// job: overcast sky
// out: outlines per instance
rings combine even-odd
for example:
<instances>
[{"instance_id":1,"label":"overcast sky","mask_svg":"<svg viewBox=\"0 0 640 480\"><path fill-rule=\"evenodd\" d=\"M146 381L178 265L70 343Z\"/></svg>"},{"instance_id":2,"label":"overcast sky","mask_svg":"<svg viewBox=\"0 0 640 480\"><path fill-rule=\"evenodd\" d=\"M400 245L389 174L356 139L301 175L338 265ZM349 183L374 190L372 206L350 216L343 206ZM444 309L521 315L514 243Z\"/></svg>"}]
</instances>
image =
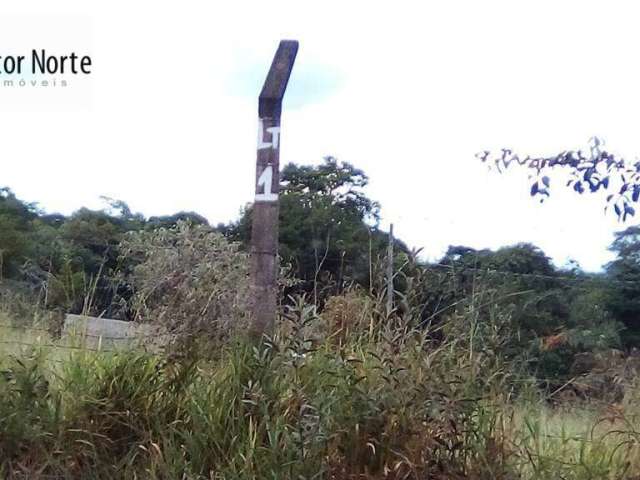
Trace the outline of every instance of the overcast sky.
<instances>
[{"instance_id":1,"label":"overcast sky","mask_svg":"<svg viewBox=\"0 0 640 480\"><path fill-rule=\"evenodd\" d=\"M371 179L368 194L382 204L383 228L393 221L397 235L413 247L423 247L427 258L437 258L450 243L490 249L526 240L540 246L560 266L573 257L586 269L597 270L612 257L607 251L613 232L624 227L612 215L603 215L603 197L580 198L555 181L552 198L542 205L529 196L527 174L499 175L488 171L473 155L480 150L508 146L526 154L552 154L563 149L584 147L593 134L605 139L609 148L632 159L640 152L636 118L640 110L637 12L632 2L547 1L371 2L248 2L76 1L2 2L0 56L46 47L53 53L90 53L94 65L91 77L71 79L68 89L0 90L0 181L26 200L37 201L47 210L69 213L81 206L100 207L99 195L122 199L146 215L168 214L181 210L197 210L214 223L233 219L253 195L258 93L280 38L299 39L300 49L285 101L282 123L281 162L317 163L330 154L364 169Z\"/></svg>"}]
</instances>

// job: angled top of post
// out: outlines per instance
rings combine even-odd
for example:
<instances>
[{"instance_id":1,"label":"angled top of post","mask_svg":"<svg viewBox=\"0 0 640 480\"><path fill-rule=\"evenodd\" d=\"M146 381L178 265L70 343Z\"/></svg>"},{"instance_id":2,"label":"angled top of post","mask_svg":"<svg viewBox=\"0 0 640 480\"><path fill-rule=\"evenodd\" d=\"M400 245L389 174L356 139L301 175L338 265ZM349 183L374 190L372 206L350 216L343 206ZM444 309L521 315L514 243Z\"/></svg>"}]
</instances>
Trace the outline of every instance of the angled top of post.
<instances>
[{"instance_id":1,"label":"angled top of post","mask_svg":"<svg viewBox=\"0 0 640 480\"><path fill-rule=\"evenodd\" d=\"M272 118L279 117L281 110L281 104L294 63L298 49L298 41L294 40L282 40L278 47L259 97L259 116L262 118L267 117Z\"/></svg>"}]
</instances>

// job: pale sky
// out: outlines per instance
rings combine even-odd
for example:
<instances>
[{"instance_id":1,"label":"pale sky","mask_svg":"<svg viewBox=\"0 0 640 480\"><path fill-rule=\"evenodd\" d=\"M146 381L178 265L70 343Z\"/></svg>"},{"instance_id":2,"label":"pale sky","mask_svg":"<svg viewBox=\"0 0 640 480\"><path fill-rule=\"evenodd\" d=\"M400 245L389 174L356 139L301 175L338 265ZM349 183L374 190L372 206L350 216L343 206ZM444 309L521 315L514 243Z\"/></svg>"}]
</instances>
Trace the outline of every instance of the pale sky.
<instances>
[{"instance_id":1,"label":"pale sky","mask_svg":"<svg viewBox=\"0 0 640 480\"><path fill-rule=\"evenodd\" d=\"M46 210L68 213L82 206L101 207L99 195L122 199L147 216L195 209L214 223L235 219L241 206L253 199L258 93L280 38L298 39L301 46L284 102L280 162L317 163L330 154L364 169L371 179L368 195L382 203L383 228L393 221L397 235L413 247L423 247L426 258L438 258L450 243L490 249L527 240L539 246L560 266L572 257L588 270L598 269L612 257L607 250L614 231L625 227L612 215L604 216L602 196L580 197L554 181L552 199L542 204L529 196L529 183L524 172L503 176L489 172L473 155L479 151L507 146L536 156L584 146L594 134L605 139L609 148L632 159L640 152L635 118L640 111L637 12L634 2L548 1L369 2L295 2L23 1L0 5L0 57L42 47L59 54L91 54L94 72L87 78L72 78L67 89L0 90L1 185L9 186L23 199L39 202Z\"/></svg>"}]
</instances>

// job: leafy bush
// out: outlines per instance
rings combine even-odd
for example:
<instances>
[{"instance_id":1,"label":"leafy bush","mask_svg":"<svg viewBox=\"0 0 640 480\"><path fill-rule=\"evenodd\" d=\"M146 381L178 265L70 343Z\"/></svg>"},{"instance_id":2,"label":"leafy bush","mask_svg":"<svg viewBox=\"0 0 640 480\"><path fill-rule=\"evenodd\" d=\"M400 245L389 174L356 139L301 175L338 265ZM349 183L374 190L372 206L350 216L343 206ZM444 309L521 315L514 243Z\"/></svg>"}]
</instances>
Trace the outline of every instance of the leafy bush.
<instances>
[{"instance_id":1,"label":"leafy bush","mask_svg":"<svg viewBox=\"0 0 640 480\"><path fill-rule=\"evenodd\" d=\"M163 326L183 339L199 337L216 338L244 325L246 315L249 288L248 275L249 270L248 255L240 251L238 245L228 241L220 234L203 225L193 225L179 221L175 227L129 233L123 240L121 246L121 255L134 260L135 265L127 278L134 287L134 304L136 312L136 320L156 323Z\"/></svg>"}]
</instances>

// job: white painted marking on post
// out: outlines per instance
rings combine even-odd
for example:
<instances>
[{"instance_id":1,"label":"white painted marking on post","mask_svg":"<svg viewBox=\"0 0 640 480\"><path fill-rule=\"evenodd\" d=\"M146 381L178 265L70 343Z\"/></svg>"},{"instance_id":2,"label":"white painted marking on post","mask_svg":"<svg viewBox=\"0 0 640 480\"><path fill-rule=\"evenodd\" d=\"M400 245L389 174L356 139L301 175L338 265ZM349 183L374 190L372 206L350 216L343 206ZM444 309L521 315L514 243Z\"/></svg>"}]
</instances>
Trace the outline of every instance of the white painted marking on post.
<instances>
[{"instance_id":1,"label":"white painted marking on post","mask_svg":"<svg viewBox=\"0 0 640 480\"><path fill-rule=\"evenodd\" d=\"M267 132L271 134L272 140L271 142L266 142L264 138L265 132L263 120L259 118L258 139L258 144L257 149L260 150L270 148L277 149L279 144L279 139L280 127L271 127L266 129Z\"/></svg>"},{"instance_id":2,"label":"white painted marking on post","mask_svg":"<svg viewBox=\"0 0 640 480\"><path fill-rule=\"evenodd\" d=\"M278 193L272 193L271 191L273 176L273 169L271 165L268 165L263 171L259 177L257 183L257 188L263 187L263 193L256 193L255 198L256 201L266 201L270 202L277 201L278 197Z\"/></svg>"},{"instance_id":3,"label":"white painted marking on post","mask_svg":"<svg viewBox=\"0 0 640 480\"><path fill-rule=\"evenodd\" d=\"M280 127L271 127L267 129L267 132L271 133L272 137L272 148L274 149L278 149L279 139Z\"/></svg>"},{"instance_id":4,"label":"white painted marking on post","mask_svg":"<svg viewBox=\"0 0 640 480\"><path fill-rule=\"evenodd\" d=\"M264 124L262 119L259 119L258 134L258 144L257 149L260 150L271 147L271 143L264 142Z\"/></svg>"}]
</instances>

